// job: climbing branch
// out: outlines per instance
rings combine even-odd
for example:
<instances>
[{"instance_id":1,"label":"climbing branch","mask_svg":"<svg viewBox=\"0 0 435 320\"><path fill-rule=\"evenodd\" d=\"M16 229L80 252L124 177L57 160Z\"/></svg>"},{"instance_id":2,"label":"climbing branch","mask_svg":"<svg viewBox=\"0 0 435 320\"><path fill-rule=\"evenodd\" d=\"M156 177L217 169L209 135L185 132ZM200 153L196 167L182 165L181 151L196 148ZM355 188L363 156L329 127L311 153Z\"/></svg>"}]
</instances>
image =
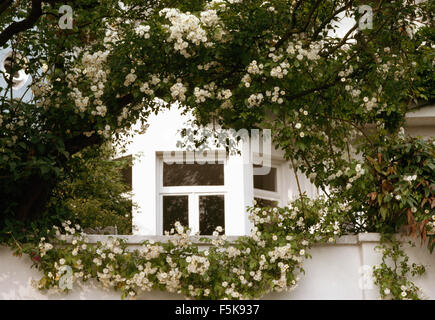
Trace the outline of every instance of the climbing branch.
<instances>
[{"instance_id":1,"label":"climbing branch","mask_svg":"<svg viewBox=\"0 0 435 320\"><path fill-rule=\"evenodd\" d=\"M39 19L43 14L42 7L43 3L53 4L58 3L73 3L76 1L70 0L45 0L47 1L39 0L31 0L31 8L29 13L27 17L20 21L13 22L0 33L0 47L2 47L16 35L20 33L30 29L34 27ZM0 5L0 14L9 8L13 1L8 0Z\"/></svg>"}]
</instances>

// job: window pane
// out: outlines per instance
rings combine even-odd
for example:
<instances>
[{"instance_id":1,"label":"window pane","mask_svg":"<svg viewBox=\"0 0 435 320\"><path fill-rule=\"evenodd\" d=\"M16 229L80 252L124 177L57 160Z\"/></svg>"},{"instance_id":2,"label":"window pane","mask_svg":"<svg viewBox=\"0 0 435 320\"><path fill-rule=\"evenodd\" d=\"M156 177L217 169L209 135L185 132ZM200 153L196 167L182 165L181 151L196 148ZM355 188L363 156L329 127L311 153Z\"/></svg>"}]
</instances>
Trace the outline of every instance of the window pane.
<instances>
[{"instance_id":1,"label":"window pane","mask_svg":"<svg viewBox=\"0 0 435 320\"><path fill-rule=\"evenodd\" d=\"M188 196L163 196L163 232L172 230L170 229L174 227L175 222L179 221L183 226L187 227L189 226L188 221Z\"/></svg>"},{"instance_id":2,"label":"window pane","mask_svg":"<svg viewBox=\"0 0 435 320\"><path fill-rule=\"evenodd\" d=\"M278 201L270 200L259 198L254 198L256 202L256 205L260 207L278 207Z\"/></svg>"},{"instance_id":3,"label":"window pane","mask_svg":"<svg viewBox=\"0 0 435 320\"><path fill-rule=\"evenodd\" d=\"M124 168L120 170L122 177L122 182L128 186L130 188L127 190L132 191L132 156L130 155L128 156L127 156L115 159L115 161L122 161L126 164Z\"/></svg>"},{"instance_id":4,"label":"window pane","mask_svg":"<svg viewBox=\"0 0 435 320\"><path fill-rule=\"evenodd\" d=\"M200 226L199 227L201 235L212 235L216 228L216 227L220 226L225 229L225 204L224 195L210 195L208 196L200 196L199 199Z\"/></svg>"},{"instance_id":5,"label":"window pane","mask_svg":"<svg viewBox=\"0 0 435 320\"><path fill-rule=\"evenodd\" d=\"M163 163L163 186L207 186L224 185L224 168L223 164L169 164Z\"/></svg>"},{"instance_id":6,"label":"window pane","mask_svg":"<svg viewBox=\"0 0 435 320\"><path fill-rule=\"evenodd\" d=\"M269 174L265 175L254 175L254 188L259 189L276 192L277 190L277 169L272 167L270 170ZM262 167L260 166L254 165L254 169L256 167Z\"/></svg>"}]
</instances>

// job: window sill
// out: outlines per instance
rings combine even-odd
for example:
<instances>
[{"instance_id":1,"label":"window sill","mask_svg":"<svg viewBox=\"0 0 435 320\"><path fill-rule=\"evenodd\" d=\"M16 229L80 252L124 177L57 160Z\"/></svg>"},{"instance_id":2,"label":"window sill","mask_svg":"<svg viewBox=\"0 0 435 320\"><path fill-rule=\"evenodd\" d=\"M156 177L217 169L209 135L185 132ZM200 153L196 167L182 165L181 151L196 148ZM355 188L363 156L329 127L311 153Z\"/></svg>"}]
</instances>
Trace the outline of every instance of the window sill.
<instances>
[{"instance_id":1,"label":"window sill","mask_svg":"<svg viewBox=\"0 0 435 320\"><path fill-rule=\"evenodd\" d=\"M135 235L85 235L88 239L87 243L94 244L98 242L108 241L111 238L124 239L128 245L133 246L138 246L142 244L146 240L150 241L159 242L166 242L170 240L170 236L157 236ZM346 235L336 238L336 242L332 243L328 243L316 245L314 246L322 246L345 245L356 245L362 243L378 243L380 239L380 234L376 233L363 233L355 235ZM202 246L209 246L208 243L199 242L199 238L206 238L213 239L216 237L210 236L190 236L191 243ZM227 236L227 241L231 242L235 242L240 236ZM401 237L397 237L402 241L407 241L407 237ZM67 242L71 242L71 237L67 237Z\"/></svg>"},{"instance_id":2,"label":"window sill","mask_svg":"<svg viewBox=\"0 0 435 320\"><path fill-rule=\"evenodd\" d=\"M111 238L121 239L125 240L127 245L139 245L146 241L163 242L167 242L170 240L170 236L156 236L134 235L93 235L88 234L84 237L88 238L87 243L94 244L98 242L108 241ZM198 245L209 246L209 243L200 242L198 238L204 238L213 239L216 237L210 236L191 236L190 239L192 243ZM241 236L227 236L226 241L233 242ZM72 242L71 237L67 238L67 242Z\"/></svg>"}]
</instances>

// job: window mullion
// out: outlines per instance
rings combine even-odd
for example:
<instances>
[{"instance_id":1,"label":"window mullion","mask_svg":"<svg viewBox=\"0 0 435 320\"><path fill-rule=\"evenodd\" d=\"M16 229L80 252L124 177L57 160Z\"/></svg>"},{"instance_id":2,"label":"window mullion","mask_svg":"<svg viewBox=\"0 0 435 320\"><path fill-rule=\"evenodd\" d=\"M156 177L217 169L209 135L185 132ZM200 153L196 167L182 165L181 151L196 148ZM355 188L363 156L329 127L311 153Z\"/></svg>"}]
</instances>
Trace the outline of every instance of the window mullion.
<instances>
[{"instance_id":1,"label":"window mullion","mask_svg":"<svg viewBox=\"0 0 435 320\"><path fill-rule=\"evenodd\" d=\"M189 196L189 226L191 229L192 234L194 234L199 231L199 198L198 194L192 192Z\"/></svg>"}]
</instances>

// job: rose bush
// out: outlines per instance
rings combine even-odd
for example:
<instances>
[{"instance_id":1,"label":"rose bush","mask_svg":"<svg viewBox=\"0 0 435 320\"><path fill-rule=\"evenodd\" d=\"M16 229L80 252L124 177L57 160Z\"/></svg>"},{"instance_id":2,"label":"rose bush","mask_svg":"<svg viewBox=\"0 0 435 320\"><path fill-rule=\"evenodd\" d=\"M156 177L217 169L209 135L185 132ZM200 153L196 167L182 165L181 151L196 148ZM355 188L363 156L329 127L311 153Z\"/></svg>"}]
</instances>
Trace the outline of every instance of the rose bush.
<instances>
[{"instance_id":1,"label":"rose bush","mask_svg":"<svg viewBox=\"0 0 435 320\"><path fill-rule=\"evenodd\" d=\"M296 287L300 274L303 270L302 264L305 258L309 257L308 250L315 243L334 242L340 231L342 205L331 203L323 199L311 200L305 198L296 201L288 208L264 208L254 207L250 209L250 218L254 225L250 236L240 237L232 242L226 240L226 235L218 235L222 228L218 227L211 238L194 237L189 230L177 223L168 238L167 242L144 241L138 249L128 250L127 245L123 239L110 238L106 241L91 245L79 226L68 220L60 227L53 226L47 237L43 237L38 244L25 247L22 252L31 253L36 257L34 265L45 274L43 278L35 282L35 287L43 290L68 291L71 287L65 286L64 272L67 265L72 269L71 282L97 280L102 286L121 291L123 297L133 297L145 291L160 290L182 294L193 299L248 299L259 298L272 291L290 290ZM194 239L209 247L203 250L199 249L198 243L192 243Z\"/></svg>"},{"instance_id":2,"label":"rose bush","mask_svg":"<svg viewBox=\"0 0 435 320\"><path fill-rule=\"evenodd\" d=\"M175 102L184 110L194 112L197 125L217 124L225 128L271 128L274 144L285 152L285 159L312 179L332 203L340 203L341 217L338 221L346 232L376 231L395 232L405 225L425 240L433 227L433 142L394 140L403 124L406 113L431 103L434 97L434 74L433 1L372 1L373 28L359 28L358 22L342 36L337 35L336 25L344 14L360 20L359 6L363 2L350 0L326 1L270 0L154 1L80 0L73 3L73 29L61 29L58 24L60 1L33 0L29 1L9 1L0 7L0 45L12 49L12 63L2 74L7 86L0 88L0 221L1 236L7 243L33 242L54 222L68 215L59 208L47 213L47 206L56 188L73 169L74 155L89 147L99 146L114 138L135 133L129 129L139 120L145 126L148 116ZM31 76L31 85L24 91L15 91L10 75L21 69ZM242 281L239 274L233 289L243 297L250 296L238 285ZM205 268L204 257L195 253L196 267ZM121 279L133 270L129 261L120 274ZM269 280L280 281L278 269L272 269ZM210 289L211 297L225 297L219 290ZM182 288L182 292L192 296L196 289ZM276 285L267 282L256 294ZM104 270L93 267L91 275L95 277ZM46 285L56 285L47 273ZM301 218L308 219L308 203ZM40 257L43 268L53 268L47 263ZM198 274L187 272L189 281ZM48 250L46 259L57 250ZM36 233L21 232L33 229Z\"/></svg>"}]
</instances>

